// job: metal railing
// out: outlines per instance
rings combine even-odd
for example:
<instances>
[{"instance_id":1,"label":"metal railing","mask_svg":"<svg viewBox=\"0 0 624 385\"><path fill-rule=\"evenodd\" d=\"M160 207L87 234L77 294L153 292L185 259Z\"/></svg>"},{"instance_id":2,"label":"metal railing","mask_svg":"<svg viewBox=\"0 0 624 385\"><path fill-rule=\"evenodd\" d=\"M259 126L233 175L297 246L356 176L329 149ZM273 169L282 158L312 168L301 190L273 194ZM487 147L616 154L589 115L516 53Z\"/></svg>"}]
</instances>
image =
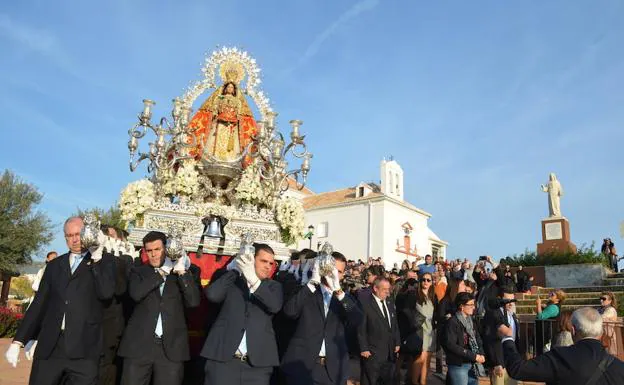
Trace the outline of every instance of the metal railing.
<instances>
[{"instance_id":1,"label":"metal railing","mask_svg":"<svg viewBox=\"0 0 624 385\"><path fill-rule=\"evenodd\" d=\"M535 320L531 321L525 320L520 320L520 334L521 338L520 345L521 350L525 353L526 358L532 358L543 353L553 347L556 337L560 333L558 320ZM624 361L624 322L620 321L613 321L603 322L603 344L610 353Z\"/></svg>"}]
</instances>

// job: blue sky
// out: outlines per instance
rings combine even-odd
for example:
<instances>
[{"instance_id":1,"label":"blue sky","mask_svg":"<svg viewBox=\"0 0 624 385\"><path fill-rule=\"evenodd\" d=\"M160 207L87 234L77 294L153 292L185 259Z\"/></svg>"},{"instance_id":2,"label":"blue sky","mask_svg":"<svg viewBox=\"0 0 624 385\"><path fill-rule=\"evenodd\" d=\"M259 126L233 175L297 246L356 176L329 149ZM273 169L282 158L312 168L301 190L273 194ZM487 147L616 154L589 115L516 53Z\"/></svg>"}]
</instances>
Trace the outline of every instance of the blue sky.
<instances>
[{"instance_id":1,"label":"blue sky","mask_svg":"<svg viewBox=\"0 0 624 385\"><path fill-rule=\"evenodd\" d=\"M252 53L263 70L263 89L268 93L284 130L289 119L300 118L314 156L310 183L313 191L327 191L379 178L379 161L392 154L404 167L406 199L433 214L430 225L439 236L450 242L449 257L504 256L534 247L540 239L540 220L547 215L547 197L539 188L551 172L556 172L566 192L561 209L570 222L573 241L578 245L610 237L620 240L618 227L623 215L624 71L624 3L614 0L584 2L558 1L480 1L464 2L307 0L295 1L37 1L3 2L0 6L0 108L2 112L0 164L37 186L45 195L42 207L57 225L58 235L49 247L64 250L60 222L79 207L110 206L127 183L141 177L145 171L130 173L127 166L127 129L132 125L145 97L157 100L156 115L169 114L170 100L197 78L204 55L218 45L236 45Z\"/></svg>"}]
</instances>

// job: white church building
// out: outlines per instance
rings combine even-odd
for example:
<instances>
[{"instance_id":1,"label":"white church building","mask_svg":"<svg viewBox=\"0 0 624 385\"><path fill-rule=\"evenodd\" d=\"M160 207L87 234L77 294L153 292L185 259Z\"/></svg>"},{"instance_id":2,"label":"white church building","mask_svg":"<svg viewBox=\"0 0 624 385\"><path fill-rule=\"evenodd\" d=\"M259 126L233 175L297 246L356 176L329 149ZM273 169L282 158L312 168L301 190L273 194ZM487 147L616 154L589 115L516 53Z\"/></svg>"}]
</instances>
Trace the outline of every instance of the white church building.
<instances>
[{"instance_id":1,"label":"white church building","mask_svg":"<svg viewBox=\"0 0 624 385\"><path fill-rule=\"evenodd\" d=\"M363 182L354 187L350 187L334 191L316 194L307 189L292 195L303 200L305 210L306 226L314 226L312 239L300 240L299 249L310 247L315 250L325 242L331 243L335 250L342 252L348 259L366 261L368 257L381 257L388 269L396 263L400 266L403 260L415 261L417 256L423 257L427 254L445 257L448 243L439 238L427 225L431 214L405 201L403 185L404 175L401 166L394 160L387 161L383 159L380 168L381 184Z\"/></svg>"}]
</instances>

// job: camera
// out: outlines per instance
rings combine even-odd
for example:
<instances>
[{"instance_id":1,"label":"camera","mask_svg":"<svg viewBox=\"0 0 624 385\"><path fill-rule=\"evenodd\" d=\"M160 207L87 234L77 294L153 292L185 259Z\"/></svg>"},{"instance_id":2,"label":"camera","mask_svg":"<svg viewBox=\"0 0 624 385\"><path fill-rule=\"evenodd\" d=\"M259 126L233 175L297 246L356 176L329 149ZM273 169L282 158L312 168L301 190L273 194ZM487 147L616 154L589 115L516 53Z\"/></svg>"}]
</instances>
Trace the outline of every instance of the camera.
<instances>
[{"instance_id":1,"label":"camera","mask_svg":"<svg viewBox=\"0 0 624 385\"><path fill-rule=\"evenodd\" d=\"M487 261L487 256L480 256L479 259L479 261Z\"/></svg>"}]
</instances>

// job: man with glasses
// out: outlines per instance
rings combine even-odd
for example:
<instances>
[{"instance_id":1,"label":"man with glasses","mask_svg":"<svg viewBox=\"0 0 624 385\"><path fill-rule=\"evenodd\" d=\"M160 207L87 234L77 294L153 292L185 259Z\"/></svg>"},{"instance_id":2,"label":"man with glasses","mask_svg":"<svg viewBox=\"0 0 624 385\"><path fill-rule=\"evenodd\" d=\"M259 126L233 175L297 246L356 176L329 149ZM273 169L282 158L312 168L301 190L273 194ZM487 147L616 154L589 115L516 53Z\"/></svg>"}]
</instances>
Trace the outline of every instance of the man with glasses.
<instances>
[{"instance_id":1,"label":"man with glasses","mask_svg":"<svg viewBox=\"0 0 624 385\"><path fill-rule=\"evenodd\" d=\"M71 217L64 224L65 237L69 252L53 260L48 263L34 300L25 315L6 355L7 360L13 367L17 365L20 347L30 340L39 338L30 377L29 385L52 385L64 382L75 385L92 385L97 381L99 360L102 349L102 324L103 302L113 297L115 286L115 273L111 255L103 254L104 234L99 235L100 246L85 250L82 245L80 235L84 225L81 217Z\"/></svg>"}]
</instances>

